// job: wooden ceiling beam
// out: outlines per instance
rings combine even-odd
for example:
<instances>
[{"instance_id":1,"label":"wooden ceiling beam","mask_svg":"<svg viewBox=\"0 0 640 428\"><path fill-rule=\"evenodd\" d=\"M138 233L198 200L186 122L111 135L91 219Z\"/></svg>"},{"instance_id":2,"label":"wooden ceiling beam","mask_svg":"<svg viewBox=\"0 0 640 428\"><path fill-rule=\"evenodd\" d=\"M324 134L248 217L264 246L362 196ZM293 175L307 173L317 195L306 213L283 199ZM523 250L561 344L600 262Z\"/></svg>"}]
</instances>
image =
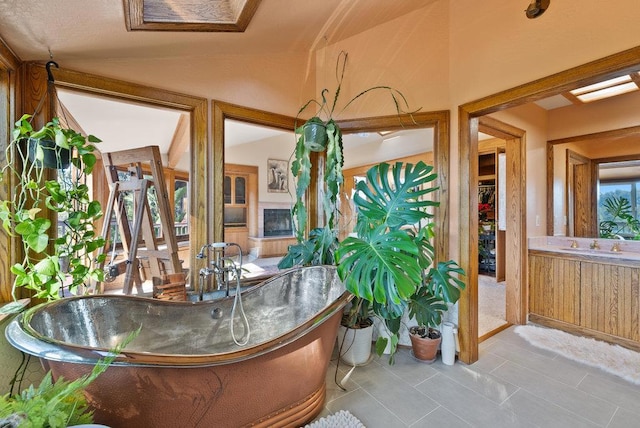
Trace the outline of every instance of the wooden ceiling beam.
<instances>
[{"instance_id":1,"label":"wooden ceiling beam","mask_svg":"<svg viewBox=\"0 0 640 428\"><path fill-rule=\"evenodd\" d=\"M181 114L168 150L167 163L169 168L175 168L179 162L184 153L188 150L190 141L190 132L189 115L183 113Z\"/></svg>"}]
</instances>

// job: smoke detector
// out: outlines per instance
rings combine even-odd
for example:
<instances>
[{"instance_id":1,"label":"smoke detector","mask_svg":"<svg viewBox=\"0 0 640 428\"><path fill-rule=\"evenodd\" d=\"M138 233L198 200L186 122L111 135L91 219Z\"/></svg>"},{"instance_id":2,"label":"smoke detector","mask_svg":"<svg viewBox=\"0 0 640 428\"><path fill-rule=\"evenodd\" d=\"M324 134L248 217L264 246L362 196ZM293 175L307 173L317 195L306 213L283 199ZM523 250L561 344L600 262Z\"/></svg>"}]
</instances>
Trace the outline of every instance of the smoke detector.
<instances>
[{"instance_id":1,"label":"smoke detector","mask_svg":"<svg viewBox=\"0 0 640 428\"><path fill-rule=\"evenodd\" d=\"M525 11L527 18L532 19L536 18L542 15L546 10L549 6L551 0L533 0L529 5Z\"/></svg>"}]
</instances>

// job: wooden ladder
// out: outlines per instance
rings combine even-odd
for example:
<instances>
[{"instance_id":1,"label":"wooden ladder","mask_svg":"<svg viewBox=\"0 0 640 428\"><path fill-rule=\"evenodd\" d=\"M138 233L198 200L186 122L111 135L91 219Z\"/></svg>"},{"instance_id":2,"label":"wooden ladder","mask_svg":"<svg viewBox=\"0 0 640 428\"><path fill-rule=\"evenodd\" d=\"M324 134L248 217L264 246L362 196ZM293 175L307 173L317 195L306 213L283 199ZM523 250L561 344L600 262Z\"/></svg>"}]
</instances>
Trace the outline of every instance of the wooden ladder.
<instances>
[{"instance_id":1,"label":"wooden ladder","mask_svg":"<svg viewBox=\"0 0 640 428\"><path fill-rule=\"evenodd\" d=\"M115 213L119 235L121 239L125 260L120 262L118 268L124 263L124 276L123 292L128 295L132 293L132 285L135 284L138 296L143 293L142 280L139 268L142 259L148 259L152 277L160 278L167 274L182 274L182 266L178 256L178 248L163 170L161 156L158 146L149 146L145 147L103 154L103 161L110 192L105 212L102 234L106 242L110 242L111 229L110 225L112 216ZM160 248L154 230L148 196L151 187L155 190L162 234L164 238L164 248ZM129 219L126 208L123 203L126 192L133 193L133 219ZM99 292L104 293L104 283L99 283ZM127 177L121 178L118 173L127 172ZM151 177L144 175L145 170L151 172ZM104 260L98 267L104 268ZM104 253L106 249L102 248L99 253Z\"/></svg>"}]
</instances>

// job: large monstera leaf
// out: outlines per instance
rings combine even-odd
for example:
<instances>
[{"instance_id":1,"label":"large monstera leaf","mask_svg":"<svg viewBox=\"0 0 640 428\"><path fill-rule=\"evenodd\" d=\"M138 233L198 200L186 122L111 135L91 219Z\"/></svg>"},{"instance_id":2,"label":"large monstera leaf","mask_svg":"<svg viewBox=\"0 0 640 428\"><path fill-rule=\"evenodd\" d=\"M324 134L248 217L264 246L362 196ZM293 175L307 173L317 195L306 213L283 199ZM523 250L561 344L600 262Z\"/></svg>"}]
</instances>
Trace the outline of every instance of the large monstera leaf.
<instances>
[{"instance_id":1,"label":"large monstera leaf","mask_svg":"<svg viewBox=\"0 0 640 428\"><path fill-rule=\"evenodd\" d=\"M377 233L373 231L369 240L356 237L349 237L344 240L337 251L338 271L348 290L358 297L385 305L389 302L399 304L409 298L415 291L421 280L421 269L418 262L418 251L410 236L402 231L392 231L388 233Z\"/></svg>"},{"instance_id":2,"label":"large monstera leaf","mask_svg":"<svg viewBox=\"0 0 640 428\"><path fill-rule=\"evenodd\" d=\"M390 229L398 229L404 226L417 224L424 220L432 218L433 214L427 208L439 206L437 202L425 199L424 196L435 191L436 187L428 187L424 185L435 180L437 176L433 171L433 167L422 162L415 164L397 162L392 168L389 163L381 163L368 170L366 182L362 181L357 184L354 202L358 210L358 234L363 232L371 225L385 225Z\"/></svg>"}]
</instances>

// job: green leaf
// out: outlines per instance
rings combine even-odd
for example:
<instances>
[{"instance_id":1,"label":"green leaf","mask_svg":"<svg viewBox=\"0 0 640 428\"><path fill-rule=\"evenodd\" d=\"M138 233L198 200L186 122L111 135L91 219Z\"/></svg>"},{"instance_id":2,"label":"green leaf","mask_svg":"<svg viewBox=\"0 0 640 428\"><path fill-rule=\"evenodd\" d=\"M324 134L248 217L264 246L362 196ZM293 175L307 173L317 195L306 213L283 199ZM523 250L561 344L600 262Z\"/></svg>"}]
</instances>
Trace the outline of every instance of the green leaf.
<instances>
[{"instance_id":1,"label":"green leaf","mask_svg":"<svg viewBox=\"0 0 640 428\"><path fill-rule=\"evenodd\" d=\"M49 236L44 233L33 233L24 237L24 240L28 247L37 253L41 253L47 248L49 241Z\"/></svg>"},{"instance_id":2,"label":"green leaf","mask_svg":"<svg viewBox=\"0 0 640 428\"><path fill-rule=\"evenodd\" d=\"M90 218L98 217L102 215L102 211L100 202L95 200L91 202L90 202L87 207L87 213Z\"/></svg>"},{"instance_id":3,"label":"green leaf","mask_svg":"<svg viewBox=\"0 0 640 428\"><path fill-rule=\"evenodd\" d=\"M343 241L336 252L338 263L338 272L347 289L355 295L369 301L384 304L391 302L397 304L407 300L414 292L421 280L421 270L417 260L418 251L409 235L401 231L393 231L385 234L383 228L377 228L366 239L350 237Z\"/></svg>"},{"instance_id":4,"label":"green leaf","mask_svg":"<svg viewBox=\"0 0 640 428\"><path fill-rule=\"evenodd\" d=\"M359 218L361 229L362 222L376 224L386 224L389 228L396 229L409 225L414 225L433 216L429 209L433 207L437 207L440 203L424 198L438 188L425 186L436 179L436 175L433 171L433 167L420 161L415 165L409 163L405 164L397 162L390 171L390 164L382 163L369 169L366 181L362 181L357 184L354 202L362 219Z\"/></svg>"},{"instance_id":5,"label":"green leaf","mask_svg":"<svg viewBox=\"0 0 640 428\"><path fill-rule=\"evenodd\" d=\"M54 256L52 257L48 257L38 262L34 267L34 271L42 275L51 276L55 275L59 269L58 266L58 258Z\"/></svg>"}]
</instances>

